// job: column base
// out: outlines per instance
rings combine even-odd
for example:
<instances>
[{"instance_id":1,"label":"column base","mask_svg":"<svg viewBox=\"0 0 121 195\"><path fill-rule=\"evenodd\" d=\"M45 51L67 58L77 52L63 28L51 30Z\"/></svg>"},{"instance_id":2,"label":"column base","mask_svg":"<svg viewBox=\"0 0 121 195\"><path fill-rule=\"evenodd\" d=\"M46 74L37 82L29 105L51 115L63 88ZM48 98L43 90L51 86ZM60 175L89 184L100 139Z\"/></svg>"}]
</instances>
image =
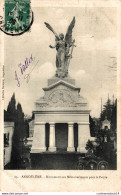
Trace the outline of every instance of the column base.
<instances>
[{"instance_id":1,"label":"column base","mask_svg":"<svg viewBox=\"0 0 121 195\"><path fill-rule=\"evenodd\" d=\"M68 147L67 150L69 152L75 152L75 148L73 147Z\"/></svg>"},{"instance_id":2,"label":"column base","mask_svg":"<svg viewBox=\"0 0 121 195\"><path fill-rule=\"evenodd\" d=\"M56 150L56 147L50 147L49 146L48 151L53 152L57 151Z\"/></svg>"},{"instance_id":3,"label":"column base","mask_svg":"<svg viewBox=\"0 0 121 195\"><path fill-rule=\"evenodd\" d=\"M46 147L42 147L44 148L31 148L30 154L31 153L39 153L46 152Z\"/></svg>"},{"instance_id":4,"label":"column base","mask_svg":"<svg viewBox=\"0 0 121 195\"><path fill-rule=\"evenodd\" d=\"M79 148L78 146L77 151L78 152L83 153L87 153L87 150L84 148Z\"/></svg>"}]
</instances>

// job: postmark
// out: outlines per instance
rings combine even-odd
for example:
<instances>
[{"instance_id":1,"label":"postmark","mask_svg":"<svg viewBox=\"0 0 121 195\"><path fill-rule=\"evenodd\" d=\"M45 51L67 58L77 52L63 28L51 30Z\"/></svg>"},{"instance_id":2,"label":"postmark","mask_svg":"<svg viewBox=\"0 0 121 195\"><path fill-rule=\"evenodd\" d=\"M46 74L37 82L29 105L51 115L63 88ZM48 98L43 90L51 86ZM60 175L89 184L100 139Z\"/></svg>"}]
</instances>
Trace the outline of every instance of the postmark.
<instances>
[{"instance_id":1,"label":"postmark","mask_svg":"<svg viewBox=\"0 0 121 195\"><path fill-rule=\"evenodd\" d=\"M0 17L0 30L4 32L4 33L8 35L15 36L20 35L28 31L30 31L30 28L33 22L33 13L30 6L30 0L5 0L3 11L3 13Z\"/></svg>"}]
</instances>

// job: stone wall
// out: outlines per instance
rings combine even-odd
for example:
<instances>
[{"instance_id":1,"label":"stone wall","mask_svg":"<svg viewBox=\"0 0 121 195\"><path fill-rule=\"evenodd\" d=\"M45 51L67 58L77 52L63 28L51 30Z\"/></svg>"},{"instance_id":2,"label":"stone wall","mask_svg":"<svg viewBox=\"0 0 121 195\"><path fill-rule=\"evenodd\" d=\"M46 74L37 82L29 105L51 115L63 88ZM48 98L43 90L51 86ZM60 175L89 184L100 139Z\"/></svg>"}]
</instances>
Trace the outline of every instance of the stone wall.
<instances>
[{"instance_id":1,"label":"stone wall","mask_svg":"<svg viewBox=\"0 0 121 195\"><path fill-rule=\"evenodd\" d=\"M12 144L12 140L14 129L14 122L4 122L4 134L9 134L8 146L4 147L4 166L10 162L11 158Z\"/></svg>"}]
</instances>

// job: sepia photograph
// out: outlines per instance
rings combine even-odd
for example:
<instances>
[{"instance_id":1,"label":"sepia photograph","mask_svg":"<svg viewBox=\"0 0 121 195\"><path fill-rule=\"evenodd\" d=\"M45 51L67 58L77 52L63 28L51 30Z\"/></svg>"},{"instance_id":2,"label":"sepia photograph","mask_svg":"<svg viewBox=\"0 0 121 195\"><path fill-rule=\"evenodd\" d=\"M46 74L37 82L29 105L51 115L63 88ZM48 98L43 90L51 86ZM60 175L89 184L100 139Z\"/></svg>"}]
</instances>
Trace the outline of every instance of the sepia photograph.
<instances>
[{"instance_id":1,"label":"sepia photograph","mask_svg":"<svg viewBox=\"0 0 121 195\"><path fill-rule=\"evenodd\" d=\"M67 191L79 191L80 187L71 189L72 187L67 179L74 178L77 186L83 183L82 189L89 191L89 187L99 181L100 183L97 187L101 188L102 184L105 180L105 187L107 190L109 179L113 189L113 181L120 177L119 171L120 167L120 147L121 143L120 138L120 46L120 24L118 4L98 3L88 2L85 4L80 1L73 3L60 2L35 0L35 2L28 0L5 0L1 2L0 11L0 29L1 39L0 39L2 55L1 56L1 92L2 96L1 119L1 144L2 168L3 182L8 178L24 192L27 188L25 184L28 178L30 190L34 191L36 184L38 189L45 189L44 186L51 181L52 187L47 187L48 191L52 191L55 179L59 178L67 184L68 190L62 186ZM86 181L91 181L88 187ZM60 182L57 185L60 192Z\"/></svg>"},{"instance_id":2,"label":"sepia photograph","mask_svg":"<svg viewBox=\"0 0 121 195\"><path fill-rule=\"evenodd\" d=\"M117 86L116 82L117 76L117 57L116 32L117 28L116 17L116 8L48 8L33 8L33 23L27 33L23 24L27 25L27 20L29 19L28 26L31 18L26 16L27 11L31 13L31 8L27 10L25 2L5 0L5 21L8 25L4 27L8 34L5 38L4 66L5 72L5 93L4 124L4 169L9 169L56 170L117 170L117 164ZM20 36L11 36L14 32ZM19 35L22 31L25 34Z\"/></svg>"}]
</instances>

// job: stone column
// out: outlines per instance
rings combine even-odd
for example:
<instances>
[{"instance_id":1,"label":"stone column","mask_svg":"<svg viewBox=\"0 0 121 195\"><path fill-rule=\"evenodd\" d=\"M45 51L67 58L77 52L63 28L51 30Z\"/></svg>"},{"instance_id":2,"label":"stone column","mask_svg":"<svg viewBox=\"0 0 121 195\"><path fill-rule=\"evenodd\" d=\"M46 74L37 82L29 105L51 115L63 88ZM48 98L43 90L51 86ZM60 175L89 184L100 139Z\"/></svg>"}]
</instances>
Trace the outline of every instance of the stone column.
<instances>
[{"instance_id":1,"label":"stone column","mask_svg":"<svg viewBox=\"0 0 121 195\"><path fill-rule=\"evenodd\" d=\"M81 153L85 153L88 151L85 149L87 141L90 139L90 132L89 123L87 122L83 123L79 122L78 125L78 146L77 151Z\"/></svg>"},{"instance_id":2,"label":"stone column","mask_svg":"<svg viewBox=\"0 0 121 195\"><path fill-rule=\"evenodd\" d=\"M33 141L31 151L31 153L39 153L44 152L46 151L45 140L45 123L43 122L38 122L34 124L34 130Z\"/></svg>"},{"instance_id":3,"label":"stone column","mask_svg":"<svg viewBox=\"0 0 121 195\"><path fill-rule=\"evenodd\" d=\"M55 142L55 123L52 122L48 124L50 124L49 138L49 146L48 150L51 152L52 152L56 151Z\"/></svg>"},{"instance_id":4,"label":"stone column","mask_svg":"<svg viewBox=\"0 0 121 195\"><path fill-rule=\"evenodd\" d=\"M68 144L67 151L73 152L74 150L75 152L74 143L74 130L73 123L68 123Z\"/></svg>"}]
</instances>

